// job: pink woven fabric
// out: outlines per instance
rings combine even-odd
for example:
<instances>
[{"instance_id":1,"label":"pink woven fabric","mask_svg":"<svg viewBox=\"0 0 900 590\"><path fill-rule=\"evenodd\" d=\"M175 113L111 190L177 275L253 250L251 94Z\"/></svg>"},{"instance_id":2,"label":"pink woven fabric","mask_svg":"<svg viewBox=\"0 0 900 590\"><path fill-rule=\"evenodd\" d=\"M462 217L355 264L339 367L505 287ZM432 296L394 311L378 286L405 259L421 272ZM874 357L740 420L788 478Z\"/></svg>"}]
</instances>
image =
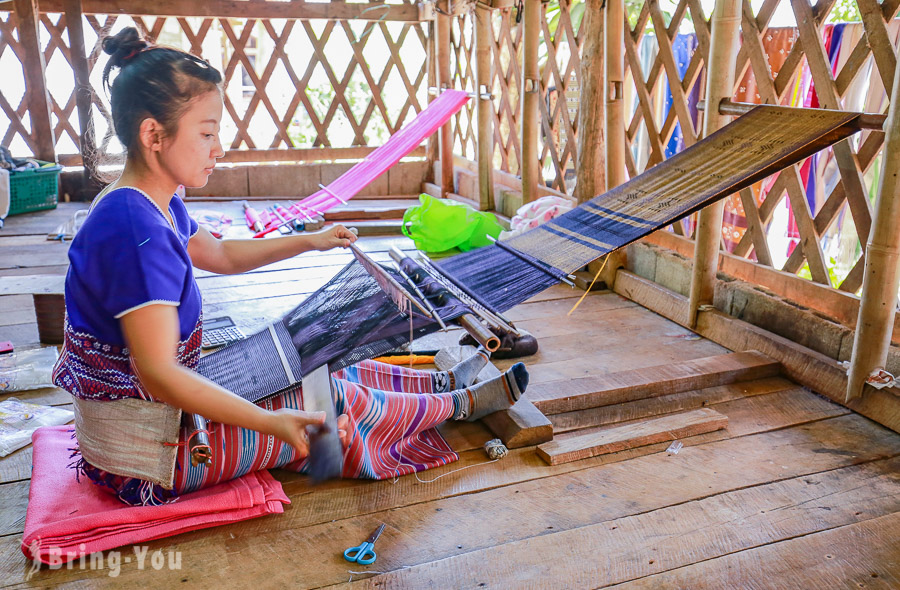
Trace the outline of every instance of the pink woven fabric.
<instances>
[{"instance_id":1,"label":"pink woven fabric","mask_svg":"<svg viewBox=\"0 0 900 590\"><path fill-rule=\"evenodd\" d=\"M33 435L33 470L22 547L25 557L48 564L61 564L90 553L144 542L181 533L244 520L267 514L283 512L283 504L290 503L281 486L267 471L260 471L181 497L175 502L161 506L130 507L83 476L78 483L68 467L74 442L72 426L39 428Z\"/></svg>"},{"instance_id":2,"label":"pink woven fabric","mask_svg":"<svg viewBox=\"0 0 900 590\"><path fill-rule=\"evenodd\" d=\"M390 137L386 143L373 151L364 159L327 186L327 190L320 190L298 203L313 212L323 212L341 203L341 199L348 201L422 143L423 140L432 134L458 112L469 99L467 92L455 90L445 90L410 122Z\"/></svg>"}]
</instances>

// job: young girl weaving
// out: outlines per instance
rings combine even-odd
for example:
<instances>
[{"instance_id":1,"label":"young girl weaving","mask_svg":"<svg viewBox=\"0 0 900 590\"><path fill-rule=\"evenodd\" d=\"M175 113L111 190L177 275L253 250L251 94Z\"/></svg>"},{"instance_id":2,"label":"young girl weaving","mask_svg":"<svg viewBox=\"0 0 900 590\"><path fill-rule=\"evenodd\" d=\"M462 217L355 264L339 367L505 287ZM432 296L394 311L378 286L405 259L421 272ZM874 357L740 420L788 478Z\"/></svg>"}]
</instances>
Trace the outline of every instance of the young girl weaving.
<instances>
[{"instance_id":1,"label":"young girl weaving","mask_svg":"<svg viewBox=\"0 0 900 590\"><path fill-rule=\"evenodd\" d=\"M178 185L204 187L223 151L218 135L223 108L221 74L204 60L179 50L149 45L132 27L104 40L103 50L111 56L102 78L108 89L110 70L119 69L110 91L114 128L128 155L122 176L94 201L87 219L71 245L65 293L67 316L64 348L54 372L54 382L74 395L80 471L130 505L162 504L180 495L257 470L278 467L303 472L309 447L304 427L324 421L324 414L303 412L300 387L254 405L197 374L201 337L201 298L191 267L227 274L243 272L308 251L346 247L357 238L340 224L319 233L260 240L217 240L190 218L183 202L175 196ZM458 458L431 428L448 419L475 419L512 405L524 391L528 380L524 365L518 364L496 379L472 386L474 378L488 360L483 350L447 372L423 372L365 360L331 375L340 437L346 449L343 476L380 479L445 464ZM188 429L180 427L181 411L199 414L210 420L211 463L193 466L189 458Z\"/></svg>"}]
</instances>

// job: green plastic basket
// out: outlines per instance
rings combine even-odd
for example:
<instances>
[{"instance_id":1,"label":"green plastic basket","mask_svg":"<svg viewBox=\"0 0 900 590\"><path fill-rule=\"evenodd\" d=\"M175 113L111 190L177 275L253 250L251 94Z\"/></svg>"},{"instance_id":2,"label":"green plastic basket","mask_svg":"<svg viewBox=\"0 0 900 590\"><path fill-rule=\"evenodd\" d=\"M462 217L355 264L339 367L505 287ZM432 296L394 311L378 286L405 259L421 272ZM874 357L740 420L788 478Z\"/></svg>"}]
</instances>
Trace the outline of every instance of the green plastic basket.
<instances>
[{"instance_id":1,"label":"green plastic basket","mask_svg":"<svg viewBox=\"0 0 900 590\"><path fill-rule=\"evenodd\" d=\"M12 172L9 177L10 189L10 216L35 211L56 208L58 199L58 184L59 174L62 168L59 164L27 170ZM43 165L47 162L39 162Z\"/></svg>"}]
</instances>

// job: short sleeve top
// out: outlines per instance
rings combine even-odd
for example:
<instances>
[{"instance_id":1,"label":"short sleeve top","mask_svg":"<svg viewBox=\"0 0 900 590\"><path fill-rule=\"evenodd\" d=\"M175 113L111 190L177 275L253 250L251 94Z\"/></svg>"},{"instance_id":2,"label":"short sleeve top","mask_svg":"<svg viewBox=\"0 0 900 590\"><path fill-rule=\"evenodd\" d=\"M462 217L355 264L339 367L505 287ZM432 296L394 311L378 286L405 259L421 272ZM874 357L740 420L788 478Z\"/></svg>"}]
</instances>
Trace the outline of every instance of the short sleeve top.
<instances>
[{"instance_id":1,"label":"short sleeve top","mask_svg":"<svg viewBox=\"0 0 900 590\"><path fill-rule=\"evenodd\" d=\"M108 193L97 200L72 243L69 252L70 265L65 282L66 320L64 345L53 372L53 383L81 399L112 400L127 398L153 399L137 378L118 319L128 313L152 303L176 306L180 331L176 360L184 366L195 370L199 362L202 333L201 298L187 250L188 241L198 230L198 225L188 214L183 202L177 197L171 198L168 208L172 223L150 197L138 189L122 187Z\"/></svg>"},{"instance_id":2,"label":"short sleeve top","mask_svg":"<svg viewBox=\"0 0 900 590\"><path fill-rule=\"evenodd\" d=\"M182 200L173 196L168 207L172 225L155 202L139 189L124 187L116 189L101 197L92 209L72 243L69 252L70 265L66 279L65 292L68 321L75 331L88 333L105 343L118 346L126 345L118 319L129 312L150 304L164 304L177 306L181 340L186 339L194 329L200 316L201 298L192 270L192 263L187 251L188 240L198 231L198 223L189 216Z\"/></svg>"}]
</instances>

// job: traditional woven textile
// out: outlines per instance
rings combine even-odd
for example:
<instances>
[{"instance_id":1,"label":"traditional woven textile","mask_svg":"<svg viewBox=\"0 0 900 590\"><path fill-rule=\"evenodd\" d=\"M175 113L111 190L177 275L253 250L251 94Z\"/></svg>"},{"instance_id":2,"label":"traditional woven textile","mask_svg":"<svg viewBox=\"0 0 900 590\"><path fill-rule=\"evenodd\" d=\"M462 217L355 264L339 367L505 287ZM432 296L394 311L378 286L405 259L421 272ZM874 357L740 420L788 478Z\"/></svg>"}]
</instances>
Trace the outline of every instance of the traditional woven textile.
<instances>
[{"instance_id":1,"label":"traditional woven textile","mask_svg":"<svg viewBox=\"0 0 900 590\"><path fill-rule=\"evenodd\" d=\"M244 520L267 514L283 512L283 504L290 503L280 483L264 470L214 486L165 506L127 506L86 478L77 481L66 467L70 461L73 433L71 426L43 427L34 433L33 469L28 506L21 548L26 557L46 563L58 565L91 553L128 545L137 544L180 533Z\"/></svg>"},{"instance_id":2,"label":"traditional woven textile","mask_svg":"<svg viewBox=\"0 0 900 590\"><path fill-rule=\"evenodd\" d=\"M344 456L343 477L382 479L431 468L457 460L457 456L434 427L449 419L454 413L453 393L436 391L432 373L366 360L332 374L335 410L349 417L350 442ZM279 468L306 473L309 461L299 459L294 448L273 436L232 425L214 424L210 426L209 439L212 455L211 463L194 465L190 459L190 447L184 444L171 447L178 454L172 489L138 478L115 475L79 461L77 468L89 479L116 496L122 502L136 506L167 504L183 494L199 490L261 470ZM257 403L269 411L284 409L304 409L300 385L294 385ZM188 440L190 432L185 426L177 439Z\"/></svg>"},{"instance_id":3,"label":"traditional woven textile","mask_svg":"<svg viewBox=\"0 0 900 590\"><path fill-rule=\"evenodd\" d=\"M439 270L491 311L504 311L559 282L562 277L601 256L688 215L701 208L845 138L859 129L852 122L859 114L813 109L760 106L708 137L626 183L538 227L508 241L455 256L439 263ZM340 271L335 278L278 322L285 325L301 360L301 376L327 363L333 371L381 354L437 329L437 324L430 318L414 311L404 316L356 260ZM469 312L469 307L457 303L441 306L432 301L445 322ZM223 355L222 362L243 365L241 347L250 346L240 342L210 356ZM404 278L387 268L401 284ZM276 392L262 391L261 398ZM201 373L207 360L201 360Z\"/></svg>"},{"instance_id":4,"label":"traditional woven textile","mask_svg":"<svg viewBox=\"0 0 900 590\"><path fill-rule=\"evenodd\" d=\"M467 92L455 90L444 90L437 98L427 105L413 120L391 136L383 145L374 150L363 160L355 165L325 188L300 201L299 205L315 212L323 212L350 199L389 169L418 146L429 136L448 121L469 99Z\"/></svg>"},{"instance_id":5,"label":"traditional woven textile","mask_svg":"<svg viewBox=\"0 0 900 590\"><path fill-rule=\"evenodd\" d=\"M757 107L708 137L627 182L532 230L500 244L458 255L443 262L440 267L501 311L508 309L557 282L560 275L572 272L603 255L649 234L820 150L847 137L859 129L851 123L859 114L817 109L801 109L766 105ZM523 258L531 259L535 264L526 263Z\"/></svg>"}]
</instances>

